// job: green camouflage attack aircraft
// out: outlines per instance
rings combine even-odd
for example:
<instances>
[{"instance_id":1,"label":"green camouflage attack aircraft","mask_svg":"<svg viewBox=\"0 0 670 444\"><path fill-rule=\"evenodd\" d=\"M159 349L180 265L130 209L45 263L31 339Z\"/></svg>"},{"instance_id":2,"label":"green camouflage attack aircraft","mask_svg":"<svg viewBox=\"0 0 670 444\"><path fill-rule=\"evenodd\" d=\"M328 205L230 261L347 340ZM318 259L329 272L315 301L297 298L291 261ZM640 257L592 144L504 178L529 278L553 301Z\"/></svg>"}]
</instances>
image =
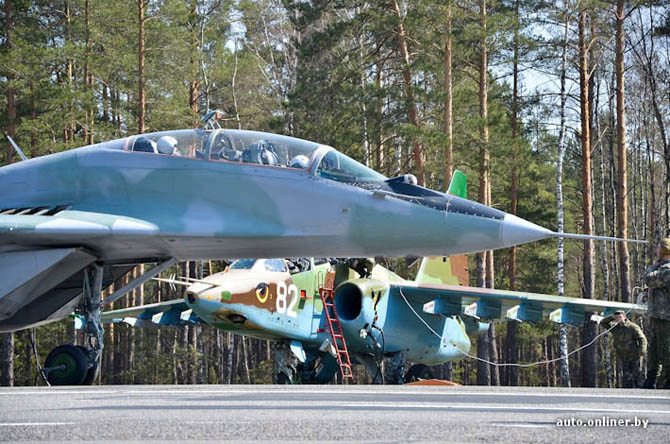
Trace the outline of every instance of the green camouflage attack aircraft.
<instances>
[{"instance_id":1,"label":"green camouflage attack aircraft","mask_svg":"<svg viewBox=\"0 0 670 444\"><path fill-rule=\"evenodd\" d=\"M275 382L328 383L339 368L344 378L350 376L352 362L364 365L375 382L382 382L379 363L386 357L386 383L397 383L432 378L428 366L463 357L470 352L472 338L487 330L491 319L536 322L547 317L556 323L583 325L586 312L609 314L616 310L639 312L645 310L641 305L462 286L467 282L467 259L462 256L424 258L414 281L407 281L380 265L355 268L367 276L362 277L345 263L331 263L323 259L245 259L236 261L223 272L214 274L202 280L166 280L187 286L184 299L169 301L102 313L103 322L124 322L137 327L182 326L204 322L225 331L275 341ZM335 286L333 299L320 297L320 288ZM406 360L415 364L405 373Z\"/></svg>"},{"instance_id":2,"label":"green camouflage attack aircraft","mask_svg":"<svg viewBox=\"0 0 670 444\"><path fill-rule=\"evenodd\" d=\"M57 362L75 360L93 372L102 346L102 327L99 321L102 289L140 263L154 262L160 264L104 300L107 305L179 260L278 257L347 257L448 255L484 251L560 236L556 233L517 217L466 199L464 177L456 175L449 195L418 186L411 174L389 179L333 149L317 143L263 132L221 129L214 119L219 115L213 111L205 117L205 129L179 130L137 135L23 161L0 168L0 332L16 331L64 318L76 309L86 317L90 346L83 349L65 345L54 350L53 357ZM564 237L587 238L581 235L559 234Z\"/></svg>"}]
</instances>

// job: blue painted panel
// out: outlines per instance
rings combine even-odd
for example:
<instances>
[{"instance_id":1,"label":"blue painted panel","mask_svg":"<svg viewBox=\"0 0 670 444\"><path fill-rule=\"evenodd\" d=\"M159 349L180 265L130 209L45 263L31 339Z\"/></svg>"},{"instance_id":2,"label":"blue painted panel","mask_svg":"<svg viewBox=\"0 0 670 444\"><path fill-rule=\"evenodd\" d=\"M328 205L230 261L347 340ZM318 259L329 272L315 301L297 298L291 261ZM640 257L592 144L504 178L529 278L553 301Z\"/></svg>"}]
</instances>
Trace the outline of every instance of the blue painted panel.
<instances>
[{"instance_id":1,"label":"blue painted panel","mask_svg":"<svg viewBox=\"0 0 670 444\"><path fill-rule=\"evenodd\" d=\"M549 317L551 321L558 323L568 324L574 326L582 325L584 322L584 310L577 307L567 306L563 306L563 307L552 312Z\"/></svg>"},{"instance_id":2,"label":"blue painted panel","mask_svg":"<svg viewBox=\"0 0 670 444\"><path fill-rule=\"evenodd\" d=\"M542 320L542 314L543 312L542 307L536 306L526 302L517 305L508 310L506 316L507 318L519 321L534 322L538 322Z\"/></svg>"},{"instance_id":3,"label":"blue painted panel","mask_svg":"<svg viewBox=\"0 0 670 444\"><path fill-rule=\"evenodd\" d=\"M176 310L172 309L163 313L158 324L161 325L180 325L181 310Z\"/></svg>"},{"instance_id":4,"label":"blue painted panel","mask_svg":"<svg viewBox=\"0 0 670 444\"><path fill-rule=\"evenodd\" d=\"M477 308L476 313L478 317L486 319L496 319L500 318L501 314L501 302L492 300L479 300L477 303Z\"/></svg>"},{"instance_id":5,"label":"blue painted panel","mask_svg":"<svg viewBox=\"0 0 670 444\"><path fill-rule=\"evenodd\" d=\"M431 314L438 315L450 316L455 315L460 315L462 309L461 302L461 298L454 297L447 299L443 298L439 298L424 304L424 312Z\"/></svg>"}]
</instances>

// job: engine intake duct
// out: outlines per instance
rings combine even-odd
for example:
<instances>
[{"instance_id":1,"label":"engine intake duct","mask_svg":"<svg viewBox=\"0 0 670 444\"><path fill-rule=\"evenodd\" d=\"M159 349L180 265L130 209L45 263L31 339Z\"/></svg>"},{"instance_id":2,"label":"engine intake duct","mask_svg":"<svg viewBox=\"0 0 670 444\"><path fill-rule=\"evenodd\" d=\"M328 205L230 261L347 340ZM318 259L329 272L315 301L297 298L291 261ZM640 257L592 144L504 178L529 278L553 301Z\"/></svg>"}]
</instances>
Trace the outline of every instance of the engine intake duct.
<instances>
[{"instance_id":1,"label":"engine intake duct","mask_svg":"<svg viewBox=\"0 0 670 444\"><path fill-rule=\"evenodd\" d=\"M345 321L351 321L357 318L360 314L362 310L363 292L359 286L351 282L346 282L339 286L335 294L335 306L340 320Z\"/></svg>"},{"instance_id":2,"label":"engine intake duct","mask_svg":"<svg viewBox=\"0 0 670 444\"><path fill-rule=\"evenodd\" d=\"M384 282L366 279L355 279L340 284L335 290L335 306L338 316L343 324L360 324L361 328L366 323L371 323L374 317L374 304L376 299L386 292L388 286Z\"/></svg>"}]
</instances>

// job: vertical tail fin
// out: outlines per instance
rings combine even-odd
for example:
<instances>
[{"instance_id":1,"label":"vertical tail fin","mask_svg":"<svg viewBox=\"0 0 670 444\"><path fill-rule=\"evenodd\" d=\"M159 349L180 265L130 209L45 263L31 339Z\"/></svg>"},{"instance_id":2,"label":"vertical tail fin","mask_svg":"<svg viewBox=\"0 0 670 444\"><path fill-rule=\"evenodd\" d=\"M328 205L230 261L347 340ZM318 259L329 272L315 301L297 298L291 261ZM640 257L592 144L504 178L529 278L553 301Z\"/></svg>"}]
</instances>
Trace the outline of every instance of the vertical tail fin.
<instances>
[{"instance_id":1,"label":"vertical tail fin","mask_svg":"<svg viewBox=\"0 0 670 444\"><path fill-rule=\"evenodd\" d=\"M459 170L455 170L452 177L447 193L463 198L467 198L467 184L466 175Z\"/></svg>"},{"instance_id":2,"label":"vertical tail fin","mask_svg":"<svg viewBox=\"0 0 670 444\"><path fill-rule=\"evenodd\" d=\"M469 280L467 256L463 255L449 256L451 257L443 256L427 257L423 258L416 276L415 281L419 283L446 284L453 285L468 285Z\"/></svg>"}]
</instances>

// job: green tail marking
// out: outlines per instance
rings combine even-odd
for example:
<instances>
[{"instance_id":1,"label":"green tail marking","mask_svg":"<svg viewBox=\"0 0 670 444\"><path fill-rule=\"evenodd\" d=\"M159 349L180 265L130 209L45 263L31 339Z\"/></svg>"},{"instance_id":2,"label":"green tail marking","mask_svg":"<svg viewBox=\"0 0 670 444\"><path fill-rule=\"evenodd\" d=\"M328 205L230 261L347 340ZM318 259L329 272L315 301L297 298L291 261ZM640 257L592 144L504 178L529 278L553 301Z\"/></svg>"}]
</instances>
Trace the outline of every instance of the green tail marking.
<instances>
[{"instance_id":1,"label":"green tail marking","mask_svg":"<svg viewBox=\"0 0 670 444\"><path fill-rule=\"evenodd\" d=\"M458 170L455 170L452 177L447 193L463 198L467 198L467 184L466 175Z\"/></svg>"}]
</instances>

